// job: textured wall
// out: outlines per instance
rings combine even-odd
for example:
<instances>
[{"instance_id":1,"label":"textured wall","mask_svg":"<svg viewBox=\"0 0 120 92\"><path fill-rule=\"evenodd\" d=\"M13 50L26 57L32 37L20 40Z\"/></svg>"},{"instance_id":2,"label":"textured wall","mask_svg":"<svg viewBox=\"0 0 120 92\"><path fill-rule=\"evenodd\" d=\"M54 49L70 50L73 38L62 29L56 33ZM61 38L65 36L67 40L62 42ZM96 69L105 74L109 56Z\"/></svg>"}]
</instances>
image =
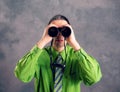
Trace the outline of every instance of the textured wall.
<instances>
[{"instance_id":1,"label":"textured wall","mask_svg":"<svg viewBox=\"0 0 120 92\"><path fill-rule=\"evenodd\" d=\"M44 28L48 22L50 18L56 14L62 14L68 17L75 31L76 37L82 47L89 53L98 59L99 62L101 66L103 74L103 77L101 81L95 85L91 86L92 87L87 87L82 84L82 92L120 92L120 66L120 12L120 0L63 0L9 0L0 0L0 92L33 92L34 89L33 84L33 80L30 84L25 84L16 79L13 73L14 69L15 66L17 62L26 52L32 48L41 37Z\"/></svg>"}]
</instances>

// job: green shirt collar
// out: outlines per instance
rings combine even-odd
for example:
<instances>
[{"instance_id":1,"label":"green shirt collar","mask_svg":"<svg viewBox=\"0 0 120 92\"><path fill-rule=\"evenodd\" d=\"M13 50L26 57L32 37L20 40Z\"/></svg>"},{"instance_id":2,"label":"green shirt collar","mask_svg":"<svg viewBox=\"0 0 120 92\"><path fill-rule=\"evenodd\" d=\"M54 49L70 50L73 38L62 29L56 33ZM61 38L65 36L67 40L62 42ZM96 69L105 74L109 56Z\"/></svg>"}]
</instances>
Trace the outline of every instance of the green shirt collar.
<instances>
[{"instance_id":1,"label":"green shirt collar","mask_svg":"<svg viewBox=\"0 0 120 92\"><path fill-rule=\"evenodd\" d=\"M52 54L54 58L55 59L60 52L61 57L62 55L63 60L65 60L68 49L68 45L66 45L66 51L65 53L65 48L63 51L59 52L53 48L50 50L52 50Z\"/></svg>"}]
</instances>

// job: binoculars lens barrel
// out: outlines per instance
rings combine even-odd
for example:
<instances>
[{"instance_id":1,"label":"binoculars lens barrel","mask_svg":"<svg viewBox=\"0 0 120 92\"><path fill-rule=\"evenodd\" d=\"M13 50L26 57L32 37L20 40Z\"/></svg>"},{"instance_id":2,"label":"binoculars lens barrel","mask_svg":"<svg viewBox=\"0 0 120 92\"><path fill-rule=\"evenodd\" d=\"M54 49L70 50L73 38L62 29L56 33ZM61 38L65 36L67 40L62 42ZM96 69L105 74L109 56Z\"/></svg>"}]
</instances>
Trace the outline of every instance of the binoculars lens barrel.
<instances>
[{"instance_id":1,"label":"binoculars lens barrel","mask_svg":"<svg viewBox=\"0 0 120 92\"><path fill-rule=\"evenodd\" d=\"M54 37L56 37L58 33L58 29L55 27L50 27L48 30L48 32L49 36Z\"/></svg>"},{"instance_id":2,"label":"binoculars lens barrel","mask_svg":"<svg viewBox=\"0 0 120 92\"><path fill-rule=\"evenodd\" d=\"M65 37L69 37L71 33L71 29L69 27L63 26L65 27L58 28L54 27L50 27L48 30L48 32L49 36L54 37L56 37L58 34L58 32L62 32L60 33Z\"/></svg>"}]
</instances>

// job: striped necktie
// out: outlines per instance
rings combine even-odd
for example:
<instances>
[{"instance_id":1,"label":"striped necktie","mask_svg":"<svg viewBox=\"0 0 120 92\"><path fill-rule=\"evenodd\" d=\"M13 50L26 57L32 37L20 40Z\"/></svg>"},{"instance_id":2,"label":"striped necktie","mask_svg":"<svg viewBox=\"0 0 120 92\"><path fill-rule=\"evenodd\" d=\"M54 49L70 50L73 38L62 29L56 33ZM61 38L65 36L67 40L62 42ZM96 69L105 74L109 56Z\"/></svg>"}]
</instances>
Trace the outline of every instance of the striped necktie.
<instances>
[{"instance_id":1,"label":"striped necktie","mask_svg":"<svg viewBox=\"0 0 120 92\"><path fill-rule=\"evenodd\" d=\"M55 77L54 88L54 92L62 92L62 77L63 75L62 68L58 67L55 67ZM60 54L59 54L57 59L56 62L58 64L62 64L62 58Z\"/></svg>"}]
</instances>

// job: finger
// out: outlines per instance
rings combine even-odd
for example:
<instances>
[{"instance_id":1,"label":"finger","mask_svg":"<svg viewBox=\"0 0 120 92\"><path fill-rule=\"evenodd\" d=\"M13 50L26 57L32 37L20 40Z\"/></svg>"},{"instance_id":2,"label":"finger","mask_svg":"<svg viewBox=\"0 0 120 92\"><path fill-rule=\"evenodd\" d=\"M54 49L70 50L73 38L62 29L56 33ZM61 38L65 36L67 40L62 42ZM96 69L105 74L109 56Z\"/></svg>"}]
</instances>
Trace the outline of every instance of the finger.
<instances>
[{"instance_id":1,"label":"finger","mask_svg":"<svg viewBox=\"0 0 120 92\"><path fill-rule=\"evenodd\" d=\"M48 29L50 27L57 27L57 25L51 23L51 24L48 25Z\"/></svg>"},{"instance_id":2,"label":"finger","mask_svg":"<svg viewBox=\"0 0 120 92\"><path fill-rule=\"evenodd\" d=\"M45 30L47 34L49 29L51 27L58 27L56 25L51 23L52 24L47 25L47 28L46 26Z\"/></svg>"}]
</instances>

